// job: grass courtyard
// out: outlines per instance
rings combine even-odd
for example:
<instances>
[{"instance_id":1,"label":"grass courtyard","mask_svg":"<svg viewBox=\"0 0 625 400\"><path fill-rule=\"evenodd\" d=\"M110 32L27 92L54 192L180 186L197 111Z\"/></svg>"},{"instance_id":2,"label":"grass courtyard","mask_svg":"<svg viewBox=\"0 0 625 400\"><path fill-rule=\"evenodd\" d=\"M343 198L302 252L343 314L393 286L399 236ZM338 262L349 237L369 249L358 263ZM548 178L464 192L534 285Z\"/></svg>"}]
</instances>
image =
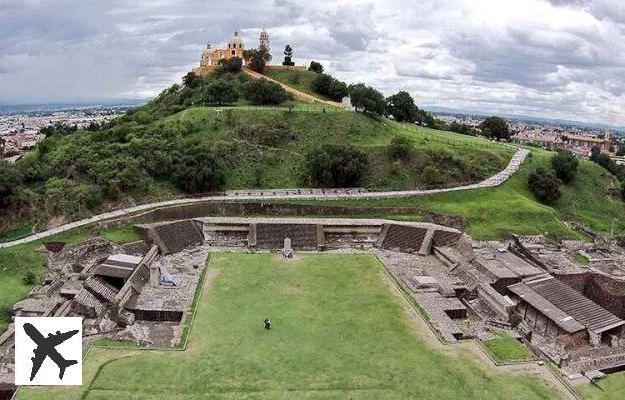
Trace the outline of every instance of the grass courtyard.
<instances>
[{"instance_id":1,"label":"grass courtyard","mask_svg":"<svg viewBox=\"0 0 625 400\"><path fill-rule=\"evenodd\" d=\"M83 387L35 388L19 391L19 399L243 399L551 399L558 398L556 391L546 383L526 376L496 373L472 360L470 354L450 357L432 348L418 335L412 322L382 279L384 274L374 255L301 254L297 261L285 261L274 254L218 253L213 255L210 267L218 273L212 281L207 278L186 352L94 348L85 359ZM267 316L272 319L273 328L269 333L261 328L262 320Z\"/></svg>"}]
</instances>

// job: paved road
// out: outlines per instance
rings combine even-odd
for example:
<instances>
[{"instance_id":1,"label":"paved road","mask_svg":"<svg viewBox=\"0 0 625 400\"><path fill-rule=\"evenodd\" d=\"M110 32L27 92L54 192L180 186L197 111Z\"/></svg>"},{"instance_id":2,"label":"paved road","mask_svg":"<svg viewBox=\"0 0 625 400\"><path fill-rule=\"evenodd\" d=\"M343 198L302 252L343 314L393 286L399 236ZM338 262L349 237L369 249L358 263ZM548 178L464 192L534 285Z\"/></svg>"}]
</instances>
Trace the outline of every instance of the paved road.
<instances>
[{"instance_id":1,"label":"paved road","mask_svg":"<svg viewBox=\"0 0 625 400\"><path fill-rule=\"evenodd\" d=\"M139 205L100 214L81 220L69 223L10 242L0 243L0 248L6 248L27 243L83 226L102 221L109 220L157 208L172 206L205 202L281 200L318 200L322 201L333 200L368 199L385 199L418 196L499 186L518 170L530 151L519 147L505 169L494 175L480 182L474 184L456 187L440 189L376 192L368 192L360 190L343 190L339 191L329 190L316 190L312 193L304 193L309 190L288 189L256 191L230 191L223 195L192 198L185 198Z\"/></svg>"}]
</instances>

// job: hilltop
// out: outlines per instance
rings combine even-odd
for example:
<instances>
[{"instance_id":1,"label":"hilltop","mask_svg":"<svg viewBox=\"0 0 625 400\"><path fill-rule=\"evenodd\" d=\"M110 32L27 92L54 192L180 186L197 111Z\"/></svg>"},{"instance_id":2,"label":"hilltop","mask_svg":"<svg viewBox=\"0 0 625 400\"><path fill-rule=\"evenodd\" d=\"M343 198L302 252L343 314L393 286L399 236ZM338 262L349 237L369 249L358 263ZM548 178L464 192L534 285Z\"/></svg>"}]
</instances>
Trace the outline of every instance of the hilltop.
<instances>
[{"instance_id":1,"label":"hilltop","mask_svg":"<svg viewBox=\"0 0 625 400\"><path fill-rule=\"evenodd\" d=\"M239 90L254 79L239 73L204 78L195 84L175 85L165 90L155 99L94 131L55 132L13 167L4 167L13 186L7 201L6 221L2 226L6 239L22 235L31 229L82 217L122 205L208 191L249 188L294 188L320 185L308 174L307 163L314 149L329 145L353 149L365 159L366 169L356 184L371 190L394 190L455 185L482 180L504 168L515 150L479 139L413 126L402 125L387 119L331 107L285 99L280 105L257 105L242 96L228 105L201 105L207 87L224 84ZM204 166L209 172L200 184L188 187L188 174ZM404 137L399 143L408 153L398 158L390 154L390 143ZM307 71L297 71L305 77L315 73Z\"/></svg>"}]
</instances>

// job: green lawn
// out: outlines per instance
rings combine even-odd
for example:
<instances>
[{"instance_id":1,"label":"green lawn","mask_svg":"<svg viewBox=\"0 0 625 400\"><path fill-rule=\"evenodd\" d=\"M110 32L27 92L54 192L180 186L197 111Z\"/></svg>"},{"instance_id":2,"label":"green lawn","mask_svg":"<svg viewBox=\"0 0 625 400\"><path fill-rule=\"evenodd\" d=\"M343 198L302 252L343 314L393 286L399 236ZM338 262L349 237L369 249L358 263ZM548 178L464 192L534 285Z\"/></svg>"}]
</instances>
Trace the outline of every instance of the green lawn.
<instances>
[{"instance_id":1,"label":"green lawn","mask_svg":"<svg viewBox=\"0 0 625 400\"><path fill-rule=\"evenodd\" d=\"M598 381L598 383L602 390L591 384L586 384L575 387L584 400L622 400L625 396L625 372L619 372L617 373L610 374Z\"/></svg>"},{"instance_id":2,"label":"green lawn","mask_svg":"<svg viewBox=\"0 0 625 400\"><path fill-rule=\"evenodd\" d=\"M497 337L486 341L482 341L482 345L486 350L497 362L502 363L520 361L528 361L536 358L534 354L524 345L504 332L497 330L493 332Z\"/></svg>"},{"instance_id":3,"label":"green lawn","mask_svg":"<svg viewBox=\"0 0 625 400\"><path fill-rule=\"evenodd\" d=\"M197 317L185 352L94 349L85 361L84 387L36 388L20 391L19 399L314 399L528 399L556 399L558 393L546 383L529 377L495 373L478 364L467 353L451 358L431 348L418 336L404 311L382 280L383 272L373 255L299 254L300 260L287 262L274 254L218 253L213 256L211 267L220 271L210 289L205 291L199 302ZM272 318L273 328L269 333L260 327L265 316Z\"/></svg>"}]
</instances>

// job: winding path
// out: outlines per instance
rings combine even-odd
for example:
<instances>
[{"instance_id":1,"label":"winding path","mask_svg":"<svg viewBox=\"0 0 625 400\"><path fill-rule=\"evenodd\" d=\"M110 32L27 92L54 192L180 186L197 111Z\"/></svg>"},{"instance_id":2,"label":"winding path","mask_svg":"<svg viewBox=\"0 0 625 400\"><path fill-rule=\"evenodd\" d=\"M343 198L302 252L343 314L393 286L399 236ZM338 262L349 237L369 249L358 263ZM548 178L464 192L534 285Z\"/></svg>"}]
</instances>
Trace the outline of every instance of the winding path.
<instances>
[{"instance_id":1,"label":"winding path","mask_svg":"<svg viewBox=\"0 0 625 400\"><path fill-rule=\"evenodd\" d=\"M376 192L368 192L360 190L351 190L347 189L337 190L328 190L274 189L246 191L239 190L235 191L228 191L224 194L193 198L185 198L144 204L103 213L84 219L66 224L19 239L8 242L0 243L0 248L6 248L31 242L73 229L98 222L117 218L157 208L205 202L281 200L317 200L321 201L336 200L388 199L427 195L483 188L490 188L499 186L513 175L518 170L530 151L519 147L507 166L500 172L478 183L462 186L438 189Z\"/></svg>"}]
</instances>

